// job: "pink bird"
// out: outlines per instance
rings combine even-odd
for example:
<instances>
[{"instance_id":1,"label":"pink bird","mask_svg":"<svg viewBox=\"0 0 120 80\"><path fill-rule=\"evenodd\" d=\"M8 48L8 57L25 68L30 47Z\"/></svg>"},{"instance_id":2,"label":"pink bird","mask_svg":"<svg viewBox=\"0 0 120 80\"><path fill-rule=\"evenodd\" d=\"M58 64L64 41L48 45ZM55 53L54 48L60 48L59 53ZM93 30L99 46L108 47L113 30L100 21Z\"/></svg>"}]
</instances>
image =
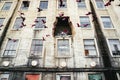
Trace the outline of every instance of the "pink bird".
<instances>
[{"instance_id":1,"label":"pink bird","mask_svg":"<svg viewBox=\"0 0 120 80\"><path fill-rule=\"evenodd\" d=\"M46 38L42 37L42 40L45 41L45 39Z\"/></svg>"},{"instance_id":2,"label":"pink bird","mask_svg":"<svg viewBox=\"0 0 120 80\"><path fill-rule=\"evenodd\" d=\"M83 24L84 27L86 27L91 24Z\"/></svg>"},{"instance_id":3,"label":"pink bird","mask_svg":"<svg viewBox=\"0 0 120 80\"><path fill-rule=\"evenodd\" d=\"M38 11L39 12L43 10L39 8L38 9L37 7Z\"/></svg>"},{"instance_id":4,"label":"pink bird","mask_svg":"<svg viewBox=\"0 0 120 80\"><path fill-rule=\"evenodd\" d=\"M86 14L84 15L89 15L93 13L91 12L89 12Z\"/></svg>"},{"instance_id":5,"label":"pink bird","mask_svg":"<svg viewBox=\"0 0 120 80\"><path fill-rule=\"evenodd\" d=\"M42 19L42 21L45 25L46 21Z\"/></svg>"},{"instance_id":6,"label":"pink bird","mask_svg":"<svg viewBox=\"0 0 120 80\"><path fill-rule=\"evenodd\" d=\"M37 26L34 24L32 24L32 27Z\"/></svg>"},{"instance_id":7,"label":"pink bird","mask_svg":"<svg viewBox=\"0 0 120 80\"><path fill-rule=\"evenodd\" d=\"M76 2L81 2L81 0L76 0Z\"/></svg>"},{"instance_id":8,"label":"pink bird","mask_svg":"<svg viewBox=\"0 0 120 80\"><path fill-rule=\"evenodd\" d=\"M63 17L64 15L64 13L62 11L59 15L59 17Z\"/></svg>"},{"instance_id":9,"label":"pink bird","mask_svg":"<svg viewBox=\"0 0 120 80\"><path fill-rule=\"evenodd\" d=\"M36 18L34 22L38 23L39 22Z\"/></svg>"},{"instance_id":10,"label":"pink bird","mask_svg":"<svg viewBox=\"0 0 120 80\"><path fill-rule=\"evenodd\" d=\"M4 26L2 25L1 23L0 27Z\"/></svg>"},{"instance_id":11,"label":"pink bird","mask_svg":"<svg viewBox=\"0 0 120 80\"><path fill-rule=\"evenodd\" d=\"M103 6L107 6L111 5L111 2L109 1Z\"/></svg>"},{"instance_id":12,"label":"pink bird","mask_svg":"<svg viewBox=\"0 0 120 80\"><path fill-rule=\"evenodd\" d=\"M77 23L77 27L80 27L80 25L81 24Z\"/></svg>"},{"instance_id":13,"label":"pink bird","mask_svg":"<svg viewBox=\"0 0 120 80\"><path fill-rule=\"evenodd\" d=\"M51 35L47 34L46 37L49 37Z\"/></svg>"}]
</instances>

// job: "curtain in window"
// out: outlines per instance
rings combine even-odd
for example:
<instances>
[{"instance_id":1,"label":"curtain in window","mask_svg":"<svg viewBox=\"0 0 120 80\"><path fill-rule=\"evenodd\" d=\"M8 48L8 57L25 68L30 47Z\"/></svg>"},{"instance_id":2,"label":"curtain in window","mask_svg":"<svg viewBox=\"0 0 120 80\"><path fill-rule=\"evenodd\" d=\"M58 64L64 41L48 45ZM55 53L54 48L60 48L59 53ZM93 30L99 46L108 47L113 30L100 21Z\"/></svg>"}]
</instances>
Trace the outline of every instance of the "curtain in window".
<instances>
[{"instance_id":1,"label":"curtain in window","mask_svg":"<svg viewBox=\"0 0 120 80\"><path fill-rule=\"evenodd\" d=\"M89 74L88 78L89 76L89 80L102 80L102 75L100 74Z\"/></svg>"},{"instance_id":2,"label":"curtain in window","mask_svg":"<svg viewBox=\"0 0 120 80\"><path fill-rule=\"evenodd\" d=\"M26 80L39 80L39 76L41 75L38 74L28 74L25 76Z\"/></svg>"}]
</instances>

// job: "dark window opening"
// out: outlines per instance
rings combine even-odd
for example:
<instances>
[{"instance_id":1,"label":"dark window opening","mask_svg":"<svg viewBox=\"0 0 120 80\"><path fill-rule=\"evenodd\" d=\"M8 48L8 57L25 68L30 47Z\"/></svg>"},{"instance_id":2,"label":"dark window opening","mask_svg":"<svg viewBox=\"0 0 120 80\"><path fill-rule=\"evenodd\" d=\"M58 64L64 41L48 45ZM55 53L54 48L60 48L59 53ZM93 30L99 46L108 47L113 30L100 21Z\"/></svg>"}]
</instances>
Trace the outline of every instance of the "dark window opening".
<instances>
[{"instance_id":1,"label":"dark window opening","mask_svg":"<svg viewBox=\"0 0 120 80\"><path fill-rule=\"evenodd\" d=\"M69 22L69 17L57 17L56 19L58 20L56 21L54 26L56 26L53 28L54 32L54 36L63 36L72 35L71 24L70 20Z\"/></svg>"},{"instance_id":2,"label":"dark window opening","mask_svg":"<svg viewBox=\"0 0 120 80\"><path fill-rule=\"evenodd\" d=\"M23 1L22 4L21 9L28 9L30 1Z\"/></svg>"}]
</instances>

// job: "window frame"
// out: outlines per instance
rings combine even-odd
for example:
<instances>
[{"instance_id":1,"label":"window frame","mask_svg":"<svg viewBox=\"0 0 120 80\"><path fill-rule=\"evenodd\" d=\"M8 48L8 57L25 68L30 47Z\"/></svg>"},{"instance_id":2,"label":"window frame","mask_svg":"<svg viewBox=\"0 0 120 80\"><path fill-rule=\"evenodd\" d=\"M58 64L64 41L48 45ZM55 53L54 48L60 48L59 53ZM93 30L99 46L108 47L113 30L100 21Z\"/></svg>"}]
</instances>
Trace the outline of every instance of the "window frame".
<instances>
[{"instance_id":1,"label":"window frame","mask_svg":"<svg viewBox=\"0 0 120 80\"><path fill-rule=\"evenodd\" d=\"M30 1L25 0L21 2L20 10L28 10L30 6ZM22 2L28 2L29 4L29 6L28 7L24 7L24 3Z\"/></svg>"},{"instance_id":2,"label":"window frame","mask_svg":"<svg viewBox=\"0 0 120 80\"><path fill-rule=\"evenodd\" d=\"M14 26L17 25L16 22L17 21L17 24L19 22L18 26L19 24L20 26L20 22L18 21L17 20L17 19L21 19L21 24L21 26L23 21L21 17L16 17L13 22L14 22L13 25L12 30L19 30L23 29L19 26L18 28Z\"/></svg>"},{"instance_id":3,"label":"window frame","mask_svg":"<svg viewBox=\"0 0 120 80\"><path fill-rule=\"evenodd\" d=\"M4 11L9 11L10 10L13 3L14 2L5 2L2 7L1 10ZM7 3L10 3L10 5L9 9L6 9L6 7ZM8 7L8 6L7 5L7 7Z\"/></svg>"},{"instance_id":4,"label":"window frame","mask_svg":"<svg viewBox=\"0 0 120 80\"><path fill-rule=\"evenodd\" d=\"M68 4L67 6L68 1L67 3L68 0L63 1L63 4L65 4L65 7L60 7L60 1L58 0L57 3L57 8L61 10L62 9L67 9Z\"/></svg>"},{"instance_id":5,"label":"window frame","mask_svg":"<svg viewBox=\"0 0 120 80\"><path fill-rule=\"evenodd\" d=\"M41 78L42 74L43 73L39 73L35 72L37 73L34 73L30 72L32 73L28 72L30 73L25 73L25 77L26 79L26 75L39 75L39 80L41 80L42 76Z\"/></svg>"},{"instance_id":6,"label":"window frame","mask_svg":"<svg viewBox=\"0 0 120 80\"><path fill-rule=\"evenodd\" d=\"M13 38L18 41L16 45L15 54L13 55L7 55L9 54L5 55L5 53L4 53L7 47L9 40L7 38L7 40L4 47L2 57L16 57L19 45L20 41L20 39Z\"/></svg>"},{"instance_id":7,"label":"window frame","mask_svg":"<svg viewBox=\"0 0 120 80\"><path fill-rule=\"evenodd\" d=\"M85 57L99 57L100 56L99 51L98 45L96 39L94 38L84 38L83 40L84 52ZM96 55L89 55L89 52L87 56L85 52L85 47L84 40L93 40L94 41L94 45L96 53Z\"/></svg>"},{"instance_id":8,"label":"window frame","mask_svg":"<svg viewBox=\"0 0 120 80\"><path fill-rule=\"evenodd\" d=\"M99 1L97 1L95 0L95 4L97 9L104 10L107 8L104 6L104 1L103 0ZM99 8L97 4L98 4L101 3L103 4L103 7Z\"/></svg>"},{"instance_id":9,"label":"window frame","mask_svg":"<svg viewBox=\"0 0 120 80\"><path fill-rule=\"evenodd\" d=\"M102 27L103 25L103 29L115 29L114 25L113 24L112 20L110 16L106 15L107 16L100 16ZM103 24L103 19L101 18L105 18L109 19L111 26L109 27L105 27L104 22ZM105 19L105 21L106 21L106 20ZM107 24L107 26L108 26L108 25Z\"/></svg>"},{"instance_id":10,"label":"window frame","mask_svg":"<svg viewBox=\"0 0 120 80\"><path fill-rule=\"evenodd\" d=\"M81 0L81 2L77 2L77 5L78 9L87 9L87 6L85 0ZM79 5L84 4L84 7Z\"/></svg>"},{"instance_id":11,"label":"window frame","mask_svg":"<svg viewBox=\"0 0 120 80\"><path fill-rule=\"evenodd\" d=\"M40 20L42 20L42 19L46 21L47 18L46 17L37 17L37 20L38 20L38 18L39 18L39 22L35 23L34 30L42 30L42 29L45 29L45 27L44 26L46 26L45 23L42 23L42 21L40 21ZM36 27L36 25L38 25L38 24L41 25L42 27ZM39 22L40 22L40 23Z\"/></svg>"},{"instance_id":12,"label":"window frame","mask_svg":"<svg viewBox=\"0 0 120 80\"><path fill-rule=\"evenodd\" d=\"M120 57L120 55L113 55L110 44L109 40L118 40L120 44L120 39L118 38L107 38L107 42L109 49L110 53L112 57Z\"/></svg>"},{"instance_id":13,"label":"window frame","mask_svg":"<svg viewBox=\"0 0 120 80\"><path fill-rule=\"evenodd\" d=\"M82 17L82 19L85 18L83 19L88 18L88 21L86 22L84 22L86 24L90 24L88 26L90 27L84 27L80 26L82 30L83 29L91 29L92 27L91 23L90 18L89 16L79 16L79 21L81 26L81 19ZM82 22L83 24L83 20Z\"/></svg>"},{"instance_id":14,"label":"window frame","mask_svg":"<svg viewBox=\"0 0 120 80\"><path fill-rule=\"evenodd\" d=\"M56 73L56 80L59 80L60 80L60 76L70 76L70 80L74 80L72 79L73 77L72 73ZM58 78L59 78L59 79L58 79Z\"/></svg>"},{"instance_id":15,"label":"window frame","mask_svg":"<svg viewBox=\"0 0 120 80\"><path fill-rule=\"evenodd\" d=\"M61 38L56 38L56 55L55 53L56 58L68 58L72 57L71 50L71 38L63 38L65 39ZM65 55L59 55L58 50L58 43L57 45L58 41L59 40L68 40L69 42L69 53L68 53Z\"/></svg>"},{"instance_id":16,"label":"window frame","mask_svg":"<svg viewBox=\"0 0 120 80\"><path fill-rule=\"evenodd\" d=\"M43 40L42 39L34 38L31 40L30 51L29 49L30 56L33 56L31 55L35 53L32 53L31 52L32 44L33 40L42 40L42 49L41 54L37 53L36 54L38 55L34 55L41 58L42 58L44 53L44 45L45 47L44 43L45 44Z\"/></svg>"},{"instance_id":17,"label":"window frame","mask_svg":"<svg viewBox=\"0 0 120 80\"><path fill-rule=\"evenodd\" d=\"M47 10L48 8L48 0L41 0L39 4L39 8L43 10ZM43 4L42 5L43 1L46 5L47 2L47 6L41 7Z\"/></svg>"},{"instance_id":18,"label":"window frame","mask_svg":"<svg viewBox=\"0 0 120 80\"><path fill-rule=\"evenodd\" d=\"M5 18L4 17L0 17L0 26L4 24Z\"/></svg>"},{"instance_id":19,"label":"window frame","mask_svg":"<svg viewBox=\"0 0 120 80\"><path fill-rule=\"evenodd\" d=\"M103 73L88 73L88 80L90 80L89 77L89 75L101 75L102 80L104 80L104 76Z\"/></svg>"}]
</instances>

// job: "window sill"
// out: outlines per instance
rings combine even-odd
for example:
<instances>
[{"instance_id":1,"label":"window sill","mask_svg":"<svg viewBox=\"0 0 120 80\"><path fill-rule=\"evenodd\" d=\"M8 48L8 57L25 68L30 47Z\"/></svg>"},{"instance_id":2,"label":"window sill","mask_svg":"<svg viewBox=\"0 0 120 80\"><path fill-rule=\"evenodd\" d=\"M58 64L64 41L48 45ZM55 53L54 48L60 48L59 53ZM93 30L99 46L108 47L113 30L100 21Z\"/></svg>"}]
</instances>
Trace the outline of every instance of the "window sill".
<instances>
[{"instance_id":1,"label":"window sill","mask_svg":"<svg viewBox=\"0 0 120 80\"><path fill-rule=\"evenodd\" d=\"M115 28L102 28L105 30L115 30Z\"/></svg>"},{"instance_id":2,"label":"window sill","mask_svg":"<svg viewBox=\"0 0 120 80\"><path fill-rule=\"evenodd\" d=\"M12 31L21 31L20 27L19 29L12 29Z\"/></svg>"},{"instance_id":3,"label":"window sill","mask_svg":"<svg viewBox=\"0 0 120 80\"><path fill-rule=\"evenodd\" d=\"M85 56L85 58L99 58L99 56L97 55L87 55L89 56Z\"/></svg>"},{"instance_id":4,"label":"window sill","mask_svg":"<svg viewBox=\"0 0 120 80\"><path fill-rule=\"evenodd\" d=\"M34 28L35 32L37 30L42 30L46 28Z\"/></svg>"},{"instance_id":5,"label":"window sill","mask_svg":"<svg viewBox=\"0 0 120 80\"><path fill-rule=\"evenodd\" d=\"M55 58L69 58L73 57L69 55L67 56L55 56Z\"/></svg>"}]
</instances>

